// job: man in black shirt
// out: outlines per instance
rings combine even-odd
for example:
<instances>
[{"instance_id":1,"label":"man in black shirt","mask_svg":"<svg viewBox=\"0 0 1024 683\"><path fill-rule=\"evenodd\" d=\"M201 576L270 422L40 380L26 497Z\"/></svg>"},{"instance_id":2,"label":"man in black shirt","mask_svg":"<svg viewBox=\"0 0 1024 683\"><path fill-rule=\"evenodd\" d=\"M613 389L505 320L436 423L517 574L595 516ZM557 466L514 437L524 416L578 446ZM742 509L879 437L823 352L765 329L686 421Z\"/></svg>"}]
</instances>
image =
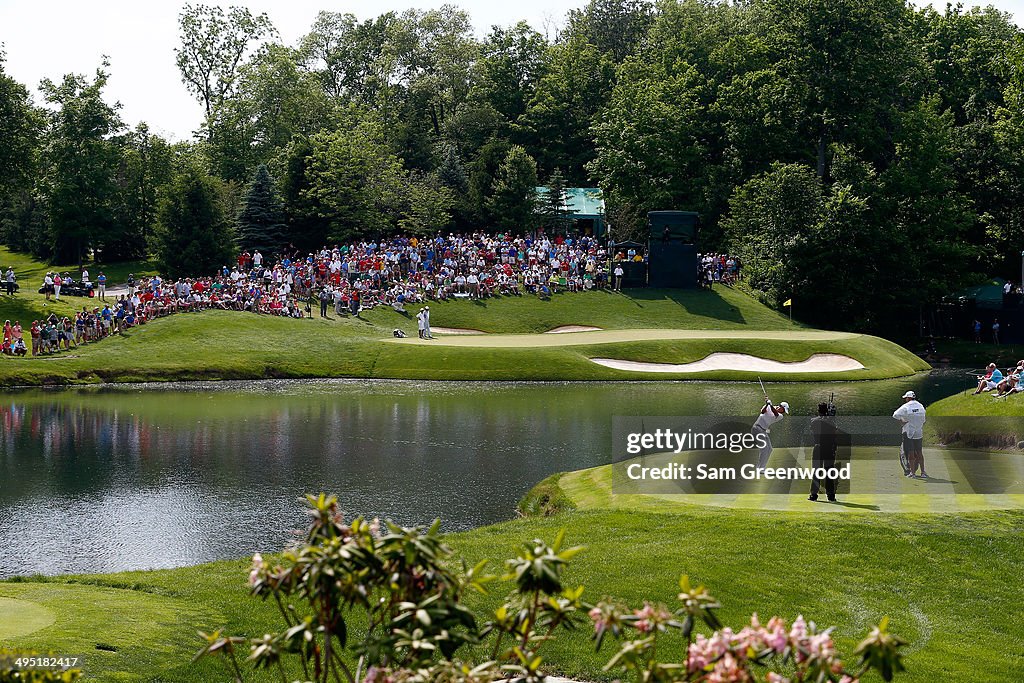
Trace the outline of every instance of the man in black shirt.
<instances>
[{"instance_id":1,"label":"man in black shirt","mask_svg":"<svg viewBox=\"0 0 1024 683\"><path fill-rule=\"evenodd\" d=\"M332 297L331 293L326 288L322 288L319 295L320 307L320 314L322 318L328 317L327 312L329 303Z\"/></svg>"},{"instance_id":2,"label":"man in black shirt","mask_svg":"<svg viewBox=\"0 0 1024 683\"><path fill-rule=\"evenodd\" d=\"M829 405L823 402L818 404L818 416L811 420L812 433L814 438L813 467L828 469L835 467L837 444L837 431L833 420L830 414ZM836 478L826 478L824 483L828 502L835 502L836 487L837 483ZM812 479L809 500L816 501L821 482L816 476Z\"/></svg>"}]
</instances>

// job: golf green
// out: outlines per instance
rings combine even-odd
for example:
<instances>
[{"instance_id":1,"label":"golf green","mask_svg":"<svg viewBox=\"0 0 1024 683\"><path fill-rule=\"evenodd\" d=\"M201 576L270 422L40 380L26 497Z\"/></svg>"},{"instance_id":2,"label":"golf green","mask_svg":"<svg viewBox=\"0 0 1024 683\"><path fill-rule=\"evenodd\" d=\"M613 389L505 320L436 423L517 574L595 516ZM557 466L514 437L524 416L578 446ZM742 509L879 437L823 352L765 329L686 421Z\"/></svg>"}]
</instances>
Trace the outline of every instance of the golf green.
<instances>
[{"instance_id":1,"label":"golf green","mask_svg":"<svg viewBox=\"0 0 1024 683\"><path fill-rule=\"evenodd\" d=\"M190 601L146 591L68 583L34 582L0 583L0 644L9 647L83 657L82 668L87 679L117 680L142 680L148 677L146 672L177 666L191 657L197 649L196 628L212 629L222 620L217 614Z\"/></svg>"},{"instance_id":2,"label":"golf green","mask_svg":"<svg viewBox=\"0 0 1024 683\"><path fill-rule=\"evenodd\" d=\"M54 612L40 604L22 599L0 597L0 641L7 639L30 634L52 625L57 620Z\"/></svg>"},{"instance_id":3,"label":"golf green","mask_svg":"<svg viewBox=\"0 0 1024 683\"><path fill-rule=\"evenodd\" d=\"M614 508L670 512L697 505L746 509L823 513L878 512L947 513L1024 509L1024 459L1015 453L925 448L925 457L929 479L904 478L892 448L874 447L854 447L850 459L852 474L850 482L840 482L837 504L827 504L823 490L817 503L808 500L809 481L780 487L778 481L767 480L694 484L672 480L650 481L629 480L627 469L633 464L654 470L670 463L680 463L695 467L698 462L707 462L707 454L698 452L660 453L612 465L566 473L558 478L558 486L578 509ZM768 467L810 466L808 453L798 449L776 448Z\"/></svg>"}]
</instances>

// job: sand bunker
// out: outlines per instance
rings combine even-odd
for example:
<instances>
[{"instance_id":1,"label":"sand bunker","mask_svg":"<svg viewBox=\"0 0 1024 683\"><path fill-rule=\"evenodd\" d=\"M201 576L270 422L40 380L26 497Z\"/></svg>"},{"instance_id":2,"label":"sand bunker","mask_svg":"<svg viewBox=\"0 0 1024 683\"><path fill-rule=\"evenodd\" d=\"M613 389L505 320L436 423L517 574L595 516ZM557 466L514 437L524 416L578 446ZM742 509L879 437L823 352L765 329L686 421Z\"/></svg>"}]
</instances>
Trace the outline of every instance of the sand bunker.
<instances>
[{"instance_id":1,"label":"sand bunker","mask_svg":"<svg viewBox=\"0 0 1024 683\"><path fill-rule=\"evenodd\" d=\"M430 331L448 335L483 335L488 333L480 330L468 328L455 328L432 326Z\"/></svg>"},{"instance_id":2,"label":"sand bunker","mask_svg":"<svg viewBox=\"0 0 1024 683\"><path fill-rule=\"evenodd\" d=\"M844 355L834 354L816 354L803 361L793 362L784 362L761 358L746 354L718 352L692 363L676 364L643 362L592 357L591 361L603 366L620 370L655 373L689 373L721 370L772 373L795 373L842 372L864 369L863 365L857 360Z\"/></svg>"},{"instance_id":3,"label":"sand bunker","mask_svg":"<svg viewBox=\"0 0 1024 683\"><path fill-rule=\"evenodd\" d=\"M560 334L578 332L601 331L603 328L579 325L564 325L552 329L545 332L545 334Z\"/></svg>"}]
</instances>

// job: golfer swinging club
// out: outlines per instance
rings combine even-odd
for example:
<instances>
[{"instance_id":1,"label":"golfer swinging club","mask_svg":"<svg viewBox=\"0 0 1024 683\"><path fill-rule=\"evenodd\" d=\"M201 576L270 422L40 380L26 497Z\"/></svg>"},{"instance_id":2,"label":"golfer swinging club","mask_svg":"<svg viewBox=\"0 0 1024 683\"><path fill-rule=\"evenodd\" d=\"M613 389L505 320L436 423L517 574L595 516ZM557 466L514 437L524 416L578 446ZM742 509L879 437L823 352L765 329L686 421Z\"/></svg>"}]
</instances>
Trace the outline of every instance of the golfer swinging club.
<instances>
[{"instance_id":1,"label":"golfer swinging club","mask_svg":"<svg viewBox=\"0 0 1024 683\"><path fill-rule=\"evenodd\" d=\"M764 405L751 430L754 435L764 434L764 446L760 449L757 470L765 470L773 448L770 437L770 429L773 424L782 420L785 415L789 413L789 403L781 402L778 406L774 406L766 395Z\"/></svg>"}]
</instances>

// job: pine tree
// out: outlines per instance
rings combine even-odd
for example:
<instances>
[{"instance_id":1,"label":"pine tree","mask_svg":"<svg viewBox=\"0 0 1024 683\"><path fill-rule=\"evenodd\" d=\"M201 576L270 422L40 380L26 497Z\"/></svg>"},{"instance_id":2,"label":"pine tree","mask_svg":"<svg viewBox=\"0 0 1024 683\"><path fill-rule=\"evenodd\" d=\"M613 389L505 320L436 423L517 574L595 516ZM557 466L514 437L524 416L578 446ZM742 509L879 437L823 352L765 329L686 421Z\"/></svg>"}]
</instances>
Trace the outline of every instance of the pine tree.
<instances>
[{"instance_id":1,"label":"pine tree","mask_svg":"<svg viewBox=\"0 0 1024 683\"><path fill-rule=\"evenodd\" d=\"M443 187L450 191L452 199L452 219L457 227L467 227L471 222L473 211L468 173L453 145L443 145L441 151L441 159L436 172L437 177Z\"/></svg>"},{"instance_id":2,"label":"pine tree","mask_svg":"<svg viewBox=\"0 0 1024 683\"><path fill-rule=\"evenodd\" d=\"M252 251L258 249L268 256L279 251L286 241L283 209L274 184L265 165L260 165L243 201L243 205L238 217L238 239L240 247Z\"/></svg>"},{"instance_id":3,"label":"pine tree","mask_svg":"<svg viewBox=\"0 0 1024 683\"><path fill-rule=\"evenodd\" d=\"M521 146L516 145L510 148L506 157L499 167L494 180L494 191L486 203L492 219L499 227L505 230L521 232L532 229L530 222L535 216L534 210L537 183L536 162Z\"/></svg>"},{"instance_id":4,"label":"pine tree","mask_svg":"<svg viewBox=\"0 0 1024 683\"><path fill-rule=\"evenodd\" d=\"M572 214L577 212L569 207L569 198L566 185L566 181L560 169L556 168L551 175L547 184L547 190L541 193L539 200L538 212L541 224L546 228L558 231L568 231L572 217Z\"/></svg>"},{"instance_id":5,"label":"pine tree","mask_svg":"<svg viewBox=\"0 0 1024 683\"><path fill-rule=\"evenodd\" d=\"M172 278L194 275L207 275L217 269L230 263L234 255L233 230L225 215L222 181L193 168L186 168L166 189L157 212L157 225L154 233L155 249L160 271Z\"/></svg>"}]
</instances>

